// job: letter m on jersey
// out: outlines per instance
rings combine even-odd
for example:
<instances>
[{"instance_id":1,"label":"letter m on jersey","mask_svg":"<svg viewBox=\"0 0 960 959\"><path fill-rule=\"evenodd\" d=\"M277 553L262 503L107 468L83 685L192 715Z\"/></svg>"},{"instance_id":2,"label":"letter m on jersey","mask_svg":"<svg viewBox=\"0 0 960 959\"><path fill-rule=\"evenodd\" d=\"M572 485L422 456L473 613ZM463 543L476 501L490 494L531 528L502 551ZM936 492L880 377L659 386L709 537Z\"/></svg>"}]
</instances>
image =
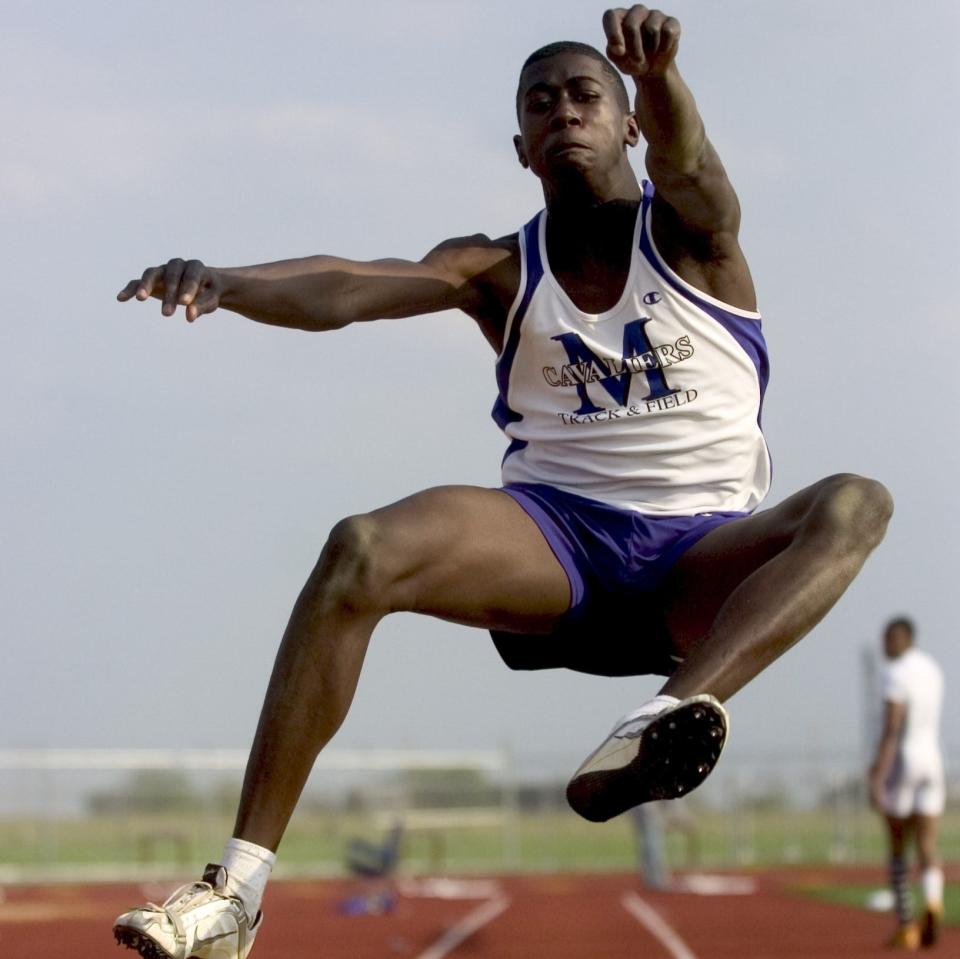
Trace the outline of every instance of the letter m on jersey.
<instances>
[{"instance_id":1,"label":"letter m on jersey","mask_svg":"<svg viewBox=\"0 0 960 959\"><path fill-rule=\"evenodd\" d=\"M572 370L591 371L574 377L581 404L575 412L578 416L595 413L603 409L592 402L587 390L587 382L597 382L620 407L628 405L633 374L640 372L646 377L649 393L642 400L654 400L680 392L669 387L645 328L652 318L641 318L625 324L623 331L623 350L621 360L600 358L585 344L578 334L570 332L552 337L564 347Z\"/></svg>"}]
</instances>

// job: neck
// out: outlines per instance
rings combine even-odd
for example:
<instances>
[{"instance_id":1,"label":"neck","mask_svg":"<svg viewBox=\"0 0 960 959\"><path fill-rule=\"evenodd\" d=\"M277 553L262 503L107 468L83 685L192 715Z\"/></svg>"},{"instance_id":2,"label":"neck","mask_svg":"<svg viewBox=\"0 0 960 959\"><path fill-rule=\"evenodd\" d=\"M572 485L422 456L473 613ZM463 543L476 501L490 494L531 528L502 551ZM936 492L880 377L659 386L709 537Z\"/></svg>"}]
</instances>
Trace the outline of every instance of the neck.
<instances>
[{"instance_id":1,"label":"neck","mask_svg":"<svg viewBox=\"0 0 960 959\"><path fill-rule=\"evenodd\" d=\"M604 177L593 177L580 175L571 170L571 176L554 182L543 182L545 204L551 217L569 219L579 219L587 217L600 208L618 202L638 202L642 197L642 190L633 170L626 161Z\"/></svg>"},{"instance_id":2,"label":"neck","mask_svg":"<svg viewBox=\"0 0 960 959\"><path fill-rule=\"evenodd\" d=\"M596 278L606 270L623 271L628 269L632 246L630 241L635 227L639 201L625 196L601 201L597 200L588 205L563 202L549 206L547 211L546 234L548 256L554 272L594 273Z\"/></svg>"}]
</instances>

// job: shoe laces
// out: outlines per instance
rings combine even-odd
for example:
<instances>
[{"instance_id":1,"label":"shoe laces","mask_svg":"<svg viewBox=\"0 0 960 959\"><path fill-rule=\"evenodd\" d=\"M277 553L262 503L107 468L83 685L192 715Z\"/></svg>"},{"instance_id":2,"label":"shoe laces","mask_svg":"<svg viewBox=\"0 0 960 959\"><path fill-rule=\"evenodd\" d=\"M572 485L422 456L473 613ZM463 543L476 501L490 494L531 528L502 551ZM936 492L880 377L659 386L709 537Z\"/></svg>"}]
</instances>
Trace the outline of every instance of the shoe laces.
<instances>
[{"instance_id":1,"label":"shoe laces","mask_svg":"<svg viewBox=\"0 0 960 959\"><path fill-rule=\"evenodd\" d=\"M164 914L174 928L175 939L177 943L185 944L187 938L181 915L184 906L191 900L202 896L208 897L216 892L210 883L200 881L185 884L172 893L161 906L152 902L147 903L148 908Z\"/></svg>"}]
</instances>

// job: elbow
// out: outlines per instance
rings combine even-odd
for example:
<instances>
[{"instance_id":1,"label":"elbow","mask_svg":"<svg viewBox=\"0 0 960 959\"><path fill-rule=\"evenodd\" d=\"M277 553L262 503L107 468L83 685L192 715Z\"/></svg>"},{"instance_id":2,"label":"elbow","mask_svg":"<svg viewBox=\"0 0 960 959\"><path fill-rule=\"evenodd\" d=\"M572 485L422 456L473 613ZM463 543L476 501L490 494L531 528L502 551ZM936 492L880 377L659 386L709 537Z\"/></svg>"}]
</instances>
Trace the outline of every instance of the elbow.
<instances>
[{"instance_id":1,"label":"elbow","mask_svg":"<svg viewBox=\"0 0 960 959\"><path fill-rule=\"evenodd\" d=\"M277 285L275 307L284 325L306 331L325 331L345 327L355 319L353 296L348 274L340 266L340 260L327 256L314 256L301 261L300 272Z\"/></svg>"},{"instance_id":2,"label":"elbow","mask_svg":"<svg viewBox=\"0 0 960 959\"><path fill-rule=\"evenodd\" d=\"M333 330L342 328L350 324L354 319L346 305L341 302L339 297L321 297L295 295L278 299L275 306L278 325L309 332Z\"/></svg>"},{"instance_id":3,"label":"elbow","mask_svg":"<svg viewBox=\"0 0 960 959\"><path fill-rule=\"evenodd\" d=\"M695 154L689 154L680 150L655 150L651 148L646 152L645 165L654 183L665 180L695 184L702 177L705 167L702 158Z\"/></svg>"},{"instance_id":4,"label":"elbow","mask_svg":"<svg viewBox=\"0 0 960 959\"><path fill-rule=\"evenodd\" d=\"M344 328L353 322L353 318L347 315L345 311L332 307L325 306L312 311L304 328L310 331L330 331Z\"/></svg>"},{"instance_id":5,"label":"elbow","mask_svg":"<svg viewBox=\"0 0 960 959\"><path fill-rule=\"evenodd\" d=\"M307 332L315 332L328 329L334 329L346 324L342 322L336 317L330 317L327 312L312 305L292 300L275 302L271 311L271 315L267 322L277 326Z\"/></svg>"}]
</instances>

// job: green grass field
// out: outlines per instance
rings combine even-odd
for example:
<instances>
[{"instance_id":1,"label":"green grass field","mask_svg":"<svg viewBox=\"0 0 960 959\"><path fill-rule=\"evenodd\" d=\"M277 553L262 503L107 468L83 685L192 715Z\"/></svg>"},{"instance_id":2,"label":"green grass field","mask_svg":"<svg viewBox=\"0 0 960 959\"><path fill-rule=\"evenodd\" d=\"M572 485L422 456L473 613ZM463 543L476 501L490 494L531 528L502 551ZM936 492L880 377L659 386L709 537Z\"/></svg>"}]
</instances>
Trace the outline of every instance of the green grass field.
<instances>
[{"instance_id":1,"label":"green grass field","mask_svg":"<svg viewBox=\"0 0 960 959\"><path fill-rule=\"evenodd\" d=\"M847 884L841 885L820 885L810 886L801 884L796 887L797 891L822 899L853 907L865 908L868 897L880 887L876 885ZM948 884L944 891L945 924L960 926L960 886ZM915 889L914 899L918 909L921 901L919 889Z\"/></svg>"},{"instance_id":2,"label":"green grass field","mask_svg":"<svg viewBox=\"0 0 960 959\"><path fill-rule=\"evenodd\" d=\"M403 852L403 866L408 872L439 871L462 872L553 870L620 870L634 867L635 847L629 816L599 825L587 823L566 810L552 809L510 815L501 809L483 810L471 820L470 811L450 810L437 820L410 814ZM191 869L218 856L232 825L231 817L202 811L196 814L118 816L108 815L52 820L0 820L0 872L7 875L26 870L35 873L55 867L115 866L118 873L138 867ZM667 857L674 868L719 868L817 864L874 864L881 869L886 856L880 821L866 810L841 816L821 811L754 810L736 812L692 811L686 832L667 825ZM346 841L355 836L376 839L387 829L388 820L367 815L304 811L296 815L280 850L281 872L341 872ZM941 848L946 861L960 862L960 812L954 811L943 820Z\"/></svg>"}]
</instances>

